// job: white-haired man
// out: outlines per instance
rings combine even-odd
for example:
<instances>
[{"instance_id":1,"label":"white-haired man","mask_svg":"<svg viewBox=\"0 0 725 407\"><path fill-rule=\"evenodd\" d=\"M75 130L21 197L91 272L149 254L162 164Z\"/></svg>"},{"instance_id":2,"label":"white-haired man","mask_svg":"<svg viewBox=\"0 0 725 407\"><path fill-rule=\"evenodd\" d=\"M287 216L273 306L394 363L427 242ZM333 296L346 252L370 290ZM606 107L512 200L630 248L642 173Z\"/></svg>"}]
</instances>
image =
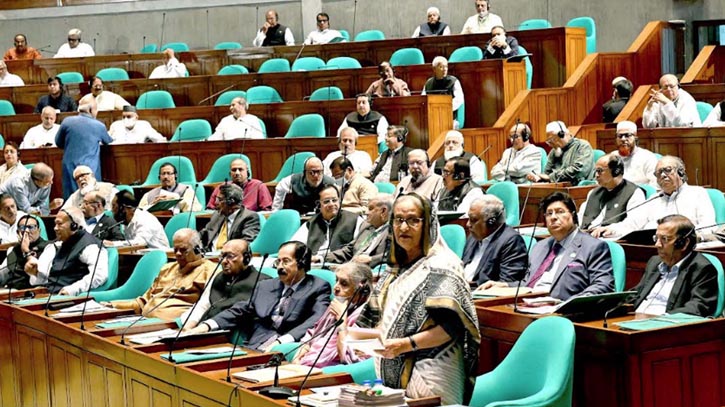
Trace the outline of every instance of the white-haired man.
<instances>
[{"instance_id":1,"label":"white-haired man","mask_svg":"<svg viewBox=\"0 0 725 407\"><path fill-rule=\"evenodd\" d=\"M97 181L93 172L88 166L80 165L73 172L73 177L78 187L76 191L72 193L63 206L64 209L71 207L81 208L83 201L83 197L90 192L98 192L106 201L105 209L110 210L112 199L118 191L112 183Z\"/></svg>"},{"instance_id":2,"label":"white-haired man","mask_svg":"<svg viewBox=\"0 0 725 407\"><path fill-rule=\"evenodd\" d=\"M359 135L355 129L351 127L346 127L341 130L338 140L339 151L332 152L323 160L323 164L325 175L332 176L330 166L335 159L344 156L351 161L357 173L364 174L368 174L372 169L372 161L370 156L366 151L360 150L356 150L356 147Z\"/></svg>"},{"instance_id":3,"label":"white-haired man","mask_svg":"<svg viewBox=\"0 0 725 407\"><path fill-rule=\"evenodd\" d=\"M577 186L581 180L587 179L592 172L593 164L593 150L588 142L574 137L563 122L559 121L547 123L546 130L547 136L546 143L553 148L549 153L546 166L543 174L529 173L526 178L533 182L567 182Z\"/></svg>"},{"instance_id":4,"label":"white-haired man","mask_svg":"<svg viewBox=\"0 0 725 407\"><path fill-rule=\"evenodd\" d=\"M647 128L666 127L700 127L701 123L695 100L689 93L682 89L676 76L671 74L664 74L659 81L659 90L650 90L650 96L642 116L643 127Z\"/></svg>"},{"instance_id":5,"label":"white-haired man","mask_svg":"<svg viewBox=\"0 0 725 407\"><path fill-rule=\"evenodd\" d=\"M657 178L654 173L658 161L657 156L650 151L638 145L637 130L636 124L630 121L623 121L617 124L615 138L617 149L612 154L621 156L624 163L624 178L627 180L636 184L648 184L658 189Z\"/></svg>"},{"instance_id":6,"label":"white-haired man","mask_svg":"<svg viewBox=\"0 0 725 407\"><path fill-rule=\"evenodd\" d=\"M27 131L19 148L24 149L48 147L55 147L55 137L60 127L60 125L56 123L57 114L55 109L51 106L45 106L41 112L41 123L31 128Z\"/></svg>"},{"instance_id":7,"label":"white-haired man","mask_svg":"<svg viewBox=\"0 0 725 407\"><path fill-rule=\"evenodd\" d=\"M469 160L470 178L474 181L483 181L485 178L485 171L482 161L474 154L464 150L464 137L459 131L451 130L446 133L444 141L444 154L433 162L432 168L436 174L441 175L446 162L453 158L463 158Z\"/></svg>"},{"instance_id":8,"label":"white-haired man","mask_svg":"<svg viewBox=\"0 0 725 407\"><path fill-rule=\"evenodd\" d=\"M509 181L519 184L527 182L527 174L535 172L541 172L541 166L542 150L532 143L531 136L531 130L527 124L523 123L517 123L510 129L509 138L511 142L511 147L506 149L502 155L501 159L491 170L491 178L497 181Z\"/></svg>"},{"instance_id":9,"label":"white-haired man","mask_svg":"<svg viewBox=\"0 0 725 407\"><path fill-rule=\"evenodd\" d=\"M452 106L453 116L455 119L457 110L464 104L464 94L459 80L454 76L448 74L448 60L442 56L437 56L432 60L432 65L434 76L427 80L420 95L433 94L446 94L452 96ZM458 129L459 125L458 120L453 120L453 125L454 129Z\"/></svg>"},{"instance_id":10,"label":"white-haired man","mask_svg":"<svg viewBox=\"0 0 725 407\"><path fill-rule=\"evenodd\" d=\"M75 28L69 30L66 44L65 42L58 50L54 57L57 58L91 57L95 55L93 48L88 44L81 41L82 30Z\"/></svg>"}]
</instances>

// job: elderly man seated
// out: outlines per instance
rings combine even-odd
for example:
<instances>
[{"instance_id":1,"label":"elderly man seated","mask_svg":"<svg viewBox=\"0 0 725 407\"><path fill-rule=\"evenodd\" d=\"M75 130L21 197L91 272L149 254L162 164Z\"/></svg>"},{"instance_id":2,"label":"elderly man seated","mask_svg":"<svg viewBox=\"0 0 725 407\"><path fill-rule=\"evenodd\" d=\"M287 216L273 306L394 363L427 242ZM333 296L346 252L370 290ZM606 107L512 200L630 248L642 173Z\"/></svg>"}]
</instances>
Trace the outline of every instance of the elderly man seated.
<instances>
[{"instance_id":1,"label":"elderly man seated","mask_svg":"<svg viewBox=\"0 0 725 407\"><path fill-rule=\"evenodd\" d=\"M352 162L357 173L367 175L372 169L372 161L370 156L366 151L358 150L356 148L359 136L356 130L351 127L347 127L341 130L338 140L339 151L334 151L328 154L323 161L323 166L325 171L325 175L331 176L332 174L330 167L333 161L338 158L343 156Z\"/></svg>"},{"instance_id":2,"label":"elderly man seated","mask_svg":"<svg viewBox=\"0 0 725 407\"><path fill-rule=\"evenodd\" d=\"M166 250L170 246L163 226L160 222L154 215L139 207L138 202L132 193L128 191L119 191L113 199L112 204L112 209L115 220L125 225L125 242L132 246L141 245L150 248L154 248Z\"/></svg>"},{"instance_id":3,"label":"elderly man seated","mask_svg":"<svg viewBox=\"0 0 725 407\"><path fill-rule=\"evenodd\" d=\"M584 140L575 138L569 131L565 124L559 120L547 124L546 129L547 136L546 143L553 148L549 153L547 163L543 174L529 173L527 179L533 182L568 182L575 186L581 181L587 179L592 172L593 160L593 151L590 144Z\"/></svg>"},{"instance_id":4,"label":"elderly man seated","mask_svg":"<svg viewBox=\"0 0 725 407\"><path fill-rule=\"evenodd\" d=\"M447 161L453 158L465 158L469 163L470 175L473 180L477 182L479 181L483 182L486 177L484 166L480 159L474 154L464 150L464 139L462 134L456 130L451 130L446 133L444 141L444 154L433 162L432 169L437 175L442 175L443 168Z\"/></svg>"},{"instance_id":5,"label":"elderly man seated","mask_svg":"<svg viewBox=\"0 0 725 407\"><path fill-rule=\"evenodd\" d=\"M136 106L127 105L122 108L122 119L112 123L108 132L113 141L111 144L133 144L149 142L167 142L166 138L153 128L149 122L144 120L139 120Z\"/></svg>"},{"instance_id":6,"label":"elderly man seated","mask_svg":"<svg viewBox=\"0 0 725 407\"><path fill-rule=\"evenodd\" d=\"M435 174L430 168L430 160L426 151L421 149L414 149L408 155L408 161L409 175L403 178L398 185L398 194L405 194L413 192L432 201L436 201L443 188L443 178L439 175Z\"/></svg>"},{"instance_id":7,"label":"elderly man seated","mask_svg":"<svg viewBox=\"0 0 725 407\"><path fill-rule=\"evenodd\" d=\"M451 158L446 163L443 169L443 178L444 188L438 202L438 209L444 211L453 211L463 213L466 218L471 203L484 195L480 186L472 180L469 164L469 161L464 158Z\"/></svg>"},{"instance_id":8,"label":"elderly man seated","mask_svg":"<svg viewBox=\"0 0 725 407\"><path fill-rule=\"evenodd\" d=\"M342 206L344 210L356 213L363 213L366 211L368 202L378 193L377 187L369 180L362 175L356 172L354 167L351 161L343 157L339 157L332 162L331 166L333 177L341 184Z\"/></svg>"},{"instance_id":9,"label":"elderly man seated","mask_svg":"<svg viewBox=\"0 0 725 407\"><path fill-rule=\"evenodd\" d=\"M321 160L316 157L310 157L303 163L303 172L291 175L282 179L276 186L272 210L278 210L284 208L294 209L303 214L314 211L319 195L320 190L327 185L334 184L334 179L323 174L324 170Z\"/></svg>"},{"instance_id":10,"label":"elderly man seated","mask_svg":"<svg viewBox=\"0 0 725 407\"><path fill-rule=\"evenodd\" d=\"M96 100L98 111L105 111L122 110L124 106L130 105L123 97L110 91L104 90L104 86L103 79L95 75L91 80L91 94Z\"/></svg>"},{"instance_id":11,"label":"elderly man seated","mask_svg":"<svg viewBox=\"0 0 725 407\"><path fill-rule=\"evenodd\" d=\"M510 181L518 184L527 183L527 174L541 172L541 166L542 150L537 147L533 142L531 138L531 130L527 124L517 123L511 129L509 135L511 146L504 151L500 160L491 170L491 178L498 181Z\"/></svg>"},{"instance_id":12,"label":"elderly man seated","mask_svg":"<svg viewBox=\"0 0 725 407\"><path fill-rule=\"evenodd\" d=\"M28 129L19 147L21 149L28 149L46 147L51 147L55 146L55 137L60 127L60 125L56 123L57 114L56 109L51 106L45 106L41 112L41 123Z\"/></svg>"},{"instance_id":13,"label":"elderly man seated","mask_svg":"<svg viewBox=\"0 0 725 407\"><path fill-rule=\"evenodd\" d=\"M51 243L40 237L40 221L37 217L30 215L25 215L18 220L17 237L17 242L8 249L6 257L0 266L0 286L6 286L15 289L24 289L31 288L30 279L30 275L24 271L25 265L29 257L33 256L37 257L38 253L42 253L46 246Z\"/></svg>"},{"instance_id":14,"label":"elderly man seated","mask_svg":"<svg viewBox=\"0 0 725 407\"><path fill-rule=\"evenodd\" d=\"M659 84L660 90L650 90L650 96L642 116L643 127L647 128L666 127L697 127L701 126L701 121L697 109L696 101L689 93L682 89L676 76L671 74L665 74L660 79Z\"/></svg>"},{"instance_id":15,"label":"elderly man seated","mask_svg":"<svg viewBox=\"0 0 725 407\"><path fill-rule=\"evenodd\" d=\"M200 211L202 207L197 198L193 188L188 185L178 183L178 170L170 161L162 164L159 170L159 178L161 185L144 194L141 199L138 205L143 208L148 208L161 201L168 200L181 199L171 210L175 213L194 211Z\"/></svg>"},{"instance_id":16,"label":"elderly man seated","mask_svg":"<svg viewBox=\"0 0 725 407\"><path fill-rule=\"evenodd\" d=\"M395 77L393 66L387 61L383 61L378 67L378 74L380 78L371 84L365 93L379 97L404 96L410 96L410 91L407 84L404 80Z\"/></svg>"},{"instance_id":17,"label":"elderly man seated","mask_svg":"<svg viewBox=\"0 0 725 407\"><path fill-rule=\"evenodd\" d=\"M637 128L636 124L630 121L623 121L617 124L615 139L617 150L613 151L612 154L621 156L624 163L624 178L636 184L649 184L657 189L657 178L654 173L658 159L656 155L650 151L638 145Z\"/></svg>"},{"instance_id":18,"label":"elderly man seated","mask_svg":"<svg viewBox=\"0 0 725 407\"><path fill-rule=\"evenodd\" d=\"M174 49L168 48L162 52L162 58L163 64L155 68L151 73L148 78L151 79L178 78L188 76L188 72L186 66L175 57Z\"/></svg>"},{"instance_id":19,"label":"elderly man seated","mask_svg":"<svg viewBox=\"0 0 725 407\"><path fill-rule=\"evenodd\" d=\"M259 216L254 212L247 209L243 206L243 192L242 188L234 184L228 184L222 186L219 193L216 198L216 209L206 227L200 232L202 240L202 245L205 249L214 250L220 250L228 240L237 239L242 239L250 243L256 238L260 230L260 223Z\"/></svg>"},{"instance_id":20,"label":"elderly man seated","mask_svg":"<svg viewBox=\"0 0 725 407\"><path fill-rule=\"evenodd\" d=\"M64 203L63 208L74 207L81 208L83 201L83 197L90 192L96 192L103 197L106 203L105 209L110 210L113 198L118 191L112 183L97 181L93 172L90 168L84 165L79 165L73 172L73 177L79 188L69 196L68 200Z\"/></svg>"},{"instance_id":21,"label":"elderly man seated","mask_svg":"<svg viewBox=\"0 0 725 407\"><path fill-rule=\"evenodd\" d=\"M9 243L17 241L18 220L26 215L23 211L18 211L16 203L13 197L8 194L0 194L0 243Z\"/></svg>"},{"instance_id":22,"label":"elderly man seated","mask_svg":"<svg viewBox=\"0 0 725 407\"><path fill-rule=\"evenodd\" d=\"M265 138L260 119L255 115L248 113L249 105L245 97L234 97L231 102L229 109L231 114L223 118L216 127L215 131L208 139L208 141L244 139L261 139Z\"/></svg>"},{"instance_id":23,"label":"elderly man seated","mask_svg":"<svg viewBox=\"0 0 725 407\"><path fill-rule=\"evenodd\" d=\"M432 60L432 65L434 76L427 80L422 90L421 95L432 94L443 94L452 96L452 109L453 113L452 122L453 129L459 129L459 123L455 119L458 109L465 103L463 90L460 81L454 76L448 74L448 60L442 56L437 56Z\"/></svg>"},{"instance_id":24,"label":"elderly man seated","mask_svg":"<svg viewBox=\"0 0 725 407\"><path fill-rule=\"evenodd\" d=\"M251 178L248 166L245 160L241 158L236 158L230 164L230 182L242 188L243 190L243 206L251 211L267 211L271 209L272 205L272 197L267 187L260 180ZM207 204L207 209L216 209L216 198L220 191L222 184L215 187Z\"/></svg>"}]
</instances>

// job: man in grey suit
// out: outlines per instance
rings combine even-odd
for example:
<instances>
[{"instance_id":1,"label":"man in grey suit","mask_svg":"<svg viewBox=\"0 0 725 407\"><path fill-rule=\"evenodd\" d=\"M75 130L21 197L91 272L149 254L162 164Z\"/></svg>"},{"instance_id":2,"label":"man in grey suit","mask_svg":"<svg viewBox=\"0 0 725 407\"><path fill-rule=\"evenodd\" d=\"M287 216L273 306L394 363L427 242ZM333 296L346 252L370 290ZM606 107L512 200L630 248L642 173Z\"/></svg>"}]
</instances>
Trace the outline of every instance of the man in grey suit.
<instances>
[{"instance_id":1,"label":"man in grey suit","mask_svg":"<svg viewBox=\"0 0 725 407\"><path fill-rule=\"evenodd\" d=\"M212 216L206 227L200 232L204 247L212 251L221 249L228 240L237 239L242 239L250 243L256 238L260 230L260 223L258 213L247 210L243 205L243 189L235 184L225 184L220 187L220 192L216 197L216 211Z\"/></svg>"},{"instance_id":2,"label":"man in grey suit","mask_svg":"<svg viewBox=\"0 0 725 407\"><path fill-rule=\"evenodd\" d=\"M191 333L202 333L212 330L241 328L247 335L248 347L268 352L276 344L298 341L323 315L330 303L331 288L329 283L319 278L307 274L311 263L311 252L304 243L291 241L281 244L275 264L279 277L259 282L249 301L241 301L210 319L203 321L195 328L190 330Z\"/></svg>"},{"instance_id":3,"label":"man in grey suit","mask_svg":"<svg viewBox=\"0 0 725 407\"><path fill-rule=\"evenodd\" d=\"M548 291L550 296L563 300L578 295L595 295L614 291L614 281L611 257L607 243L577 229L576 205L567 193L555 192L541 200L540 210L544 212L547 228L551 236L539 242L534 246L528 271L521 285L532 288L536 291ZM516 286L518 282L496 282L490 281L480 286L485 289L494 286Z\"/></svg>"}]
</instances>

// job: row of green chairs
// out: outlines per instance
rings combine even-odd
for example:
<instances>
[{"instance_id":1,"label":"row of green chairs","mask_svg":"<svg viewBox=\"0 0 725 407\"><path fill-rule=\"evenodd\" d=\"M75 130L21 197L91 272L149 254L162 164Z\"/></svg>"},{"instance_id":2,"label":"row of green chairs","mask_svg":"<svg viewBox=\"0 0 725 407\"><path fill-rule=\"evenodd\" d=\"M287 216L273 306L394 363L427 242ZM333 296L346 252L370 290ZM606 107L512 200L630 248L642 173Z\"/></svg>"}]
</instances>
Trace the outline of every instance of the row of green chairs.
<instances>
[{"instance_id":1,"label":"row of green chairs","mask_svg":"<svg viewBox=\"0 0 725 407\"><path fill-rule=\"evenodd\" d=\"M320 58L316 57L302 57L296 59L292 65L289 60L282 58L274 58L264 61L259 68L257 73L274 73L298 71L313 71L329 69L358 69L362 67L359 61L350 57L340 57L332 58L326 62ZM245 67L244 69L242 73L249 73ZM242 71L237 65L235 70ZM230 75L231 70L227 70Z\"/></svg>"},{"instance_id":2,"label":"row of green chairs","mask_svg":"<svg viewBox=\"0 0 725 407\"><path fill-rule=\"evenodd\" d=\"M566 23L566 27L580 27L585 29L586 33L586 48L588 54L596 52L596 24L593 18L585 16L573 18ZM518 27L519 30L528 30L552 28L552 24L546 19L529 19L520 23Z\"/></svg>"}]
</instances>

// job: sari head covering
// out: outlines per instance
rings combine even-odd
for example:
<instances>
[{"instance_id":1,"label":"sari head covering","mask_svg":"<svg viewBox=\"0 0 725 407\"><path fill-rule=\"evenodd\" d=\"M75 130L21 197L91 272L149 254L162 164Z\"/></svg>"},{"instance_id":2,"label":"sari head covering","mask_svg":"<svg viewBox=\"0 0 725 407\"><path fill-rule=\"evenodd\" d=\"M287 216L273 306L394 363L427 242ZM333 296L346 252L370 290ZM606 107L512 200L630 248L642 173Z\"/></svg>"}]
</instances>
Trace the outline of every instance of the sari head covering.
<instances>
[{"instance_id":1,"label":"sari head covering","mask_svg":"<svg viewBox=\"0 0 725 407\"><path fill-rule=\"evenodd\" d=\"M422 227L423 231L420 244L422 248L423 256L427 256L434 244L438 241L439 233L439 226L435 209L429 200L415 193L410 193L406 194L402 194L397 198L393 204L393 210L399 201L409 200L413 201L417 207L421 210L423 221ZM392 239L392 249L390 252L389 265L405 265L400 262L408 263L414 259L408 259L404 249L395 241L394 233L390 233L390 239ZM391 232L393 229L394 217L391 214L389 222Z\"/></svg>"}]
</instances>

